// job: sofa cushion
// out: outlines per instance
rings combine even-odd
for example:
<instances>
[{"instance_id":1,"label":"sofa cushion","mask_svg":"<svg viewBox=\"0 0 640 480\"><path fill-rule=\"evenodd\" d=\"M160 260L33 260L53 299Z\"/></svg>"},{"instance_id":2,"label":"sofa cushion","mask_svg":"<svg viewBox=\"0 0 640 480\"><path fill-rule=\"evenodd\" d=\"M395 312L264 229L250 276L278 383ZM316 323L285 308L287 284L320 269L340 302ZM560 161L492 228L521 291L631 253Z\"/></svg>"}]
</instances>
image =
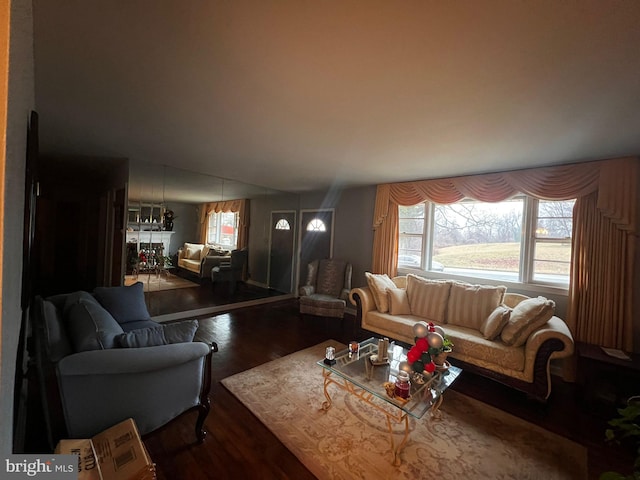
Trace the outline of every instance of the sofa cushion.
<instances>
[{"instance_id":1,"label":"sofa cushion","mask_svg":"<svg viewBox=\"0 0 640 480\"><path fill-rule=\"evenodd\" d=\"M377 310L384 314L389 311L389 304L387 290L392 288L396 288L396 284L389 278L387 274L375 274L368 272L364 272L367 279L368 285L373 295Z\"/></svg>"},{"instance_id":2,"label":"sofa cushion","mask_svg":"<svg viewBox=\"0 0 640 480\"><path fill-rule=\"evenodd\" d=\"M474 329L479 331L483 323L496 307L502 303L506 290L506 286L496 286L469 284L455 281L451 283L451 290L447 307L446 322L449 324L458 325Z\"/></svg>"},{"instance_id":3,"label":"sofa cushion","mask_svg":"<svg viewBox=\"0 0 640 480\"><path fill-rule=\"evenodd\" d=\"M150 320L150 315L147 309L144 296L144 284L141 282L137 282L130 286L112 287L98 287L94 290L94 294L99 303L115 318L118 323L125 323L133 321Z\"/></svg>"},{"instance_id":4,"label":"sofa cushion","mask_svg":"<svg viewBox=\"0 0 640 480\"><path fill-rule=\"evenodd\" d=\"M118 335L115 339L117 346L124 348L134 348L147 347L177 343L181 343L192 342L198 327L198 320L190 320L171 324L163 324L152 327L135 330Z\"/></svg>"},{"instance_id":5,"label":"sofa cushion","mask_svg":"<svg viewBox=\"0 0 640 480\"><path fill-rule=\"evenodd\" d=\"M407 294L406 289L398 288L389 288L387 291L388 295L389 305L389 313L393 315L404 315L411 314L411 307L410 307Z\"/></svg>"},{"instance_id":6,"label":"sofa cushion","mask_svg":"<svg viewBox=\"0 0 640 480\"><path fill-rule=\"evenodd\" d=\"M124 332L122 328L109 312L99 304L91 294L82 291L69 294L65 302L64 309L65 326L75 351L79 352L114 348L116 336Z\"/></svg>"},{"instance_id":7,"label":"sofa cushion","mask_svg":"<svg viewBox=\"0 0 640 480\"><path fill-rule=\"evenodd\" d=\"M201 264L199 260L191 260L184 258L186 259L182 259L178 260L178 266L195 273L199 274L200 270Z\"/></svg>"},{"instance_id":8,"label":"sofa cushion","mask_svg":"<svg viewBox=\"0 0 640 480\"><path fill-rule=\"evenodd\" d=\"M537 298L530 298L522 301L515 306L512 311L508 322L502 331L501 336L502 340L506 345L515 346L520 346L524 344L531 333L546 323L553 315L555 311L555 302L539 295Z\"/></svg>"},{"instance_id":9,"label":"sofa cushion","mask_svg":"<svg viewBox=\"0 0 640 480\"><path fill-rule=\"evenodd\" d=\"M485 320L480 327L480 331L484 337L489 340L494 340L499 336L502 330L509 320L511 309L505 305L498 305L493 311Z\"/></svg>"},{"instance_id":10,"label":"sofa cushion","mask_svg":"<svg viewBox=\"0 0 640 480\"><path fill-rule=\"evenodd\" d=\"M445 323L445 313L450 290L450 282L443 280L432 280L410 274L407 277L407 294L412 314L434 322L440 324Z\"/></svg>"},{"instance_id":11,"label":"sofa cushion","mask_svg":"<svg viewBox=\"0 0 640 480\"><path fill-rule=\"evenodd\" d=\"M395 339L415 339L415 335L413 328L416 323L423 320L422 318L414 315L394 315L387 313L382 313L377 310L367 311L366 322L363 328L379 333L384 332L383 336L388 336Z\"/></svg>"},{"instance_id":12,"label":"sofa cushion","mask_svg":"<svg viewBox=\"0 0 640 480\"><path fill-rule=\"evenodd\" d=\"M498 371L511 371L524 372L526 361L525 355L525 347L516 348L510 347L499 341L492 341L484 338L477 329L452 325L448 325L446 329L446 333L455 346L452 353L449 354L451 357L482 366L489 367Z\"/></svg>"},{"instance_id":13,"label":"sofa cushion","mask_svg":"<svg viewBox=\"0 0 640 480\"><path fill-rule=\"evenodd\" d=\"M316 282L316 293L336 297L340 295L344 285L344 281L346 265L345 261L329 259L321 259L319 264Z\"/></svg>"}]
</instances>

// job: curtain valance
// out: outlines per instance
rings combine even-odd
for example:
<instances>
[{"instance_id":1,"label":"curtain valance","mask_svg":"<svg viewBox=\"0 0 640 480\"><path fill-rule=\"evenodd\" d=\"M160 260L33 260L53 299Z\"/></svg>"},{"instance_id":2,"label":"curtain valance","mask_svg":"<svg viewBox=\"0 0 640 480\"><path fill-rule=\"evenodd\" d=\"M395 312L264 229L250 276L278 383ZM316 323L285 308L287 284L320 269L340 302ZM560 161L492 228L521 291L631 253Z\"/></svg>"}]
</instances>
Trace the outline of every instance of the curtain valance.
<instances>
[{"instance_id":1,"label":"curtain valance","mask_svg":"<svg viewBox=\"0 0 640 480\"><path fill-rule=\"evenodd\" d=\"M587 196L591 193L598 191L598 209L619 224L621 229L635 231L636 217L636 206L627 201L637 184L638 166L638 159L634 157L625 158L495 173L379 185L377 192L373 228L377 229L387 216L391 205L413 205L427 201L442 204L454 203L466 198L487 202L499 202L519 194L523 194L543 200L565 200Z\"/></svg>"}]
</instances>

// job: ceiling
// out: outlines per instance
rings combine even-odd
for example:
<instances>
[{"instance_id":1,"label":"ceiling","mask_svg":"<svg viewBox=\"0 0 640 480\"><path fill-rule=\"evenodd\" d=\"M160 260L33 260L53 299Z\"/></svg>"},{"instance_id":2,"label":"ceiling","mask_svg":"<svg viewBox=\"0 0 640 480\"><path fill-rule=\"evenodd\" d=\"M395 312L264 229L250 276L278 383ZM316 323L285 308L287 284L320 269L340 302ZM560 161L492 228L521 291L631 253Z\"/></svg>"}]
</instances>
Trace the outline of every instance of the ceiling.
<instances>
[{"instance_id":1,"label":"ceiling","mask_svg":"<svg viewBox=\"0 0 640 480\"><path fill-rule=\"evenodd\" d=\"M413 0L192 0L186 1L34 0L34 38L37 111L40 115L40 150L45 153L114 156L184 169L292 192L506 170L638 154L640 150L640 3L636 0L513 1Z\"/></svg>"}]
</instances>

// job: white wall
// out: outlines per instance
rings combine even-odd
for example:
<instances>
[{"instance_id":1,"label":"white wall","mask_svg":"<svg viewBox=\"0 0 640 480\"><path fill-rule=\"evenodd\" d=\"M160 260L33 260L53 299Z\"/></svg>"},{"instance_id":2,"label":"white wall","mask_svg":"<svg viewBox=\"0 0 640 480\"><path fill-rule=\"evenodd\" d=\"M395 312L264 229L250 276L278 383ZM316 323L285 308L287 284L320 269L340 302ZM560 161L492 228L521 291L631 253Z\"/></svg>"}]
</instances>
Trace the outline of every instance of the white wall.
<instances>
[{"instance_id":1,"label":"white wall","mask_svg":"<svg viewBox=\"0 0 640 480\"><path fill-rule=\"evenodd\" d=\"M12 452L13 430L13 397L16 363L16 357L21 318L20 297L21 292L23 221L26 142L26 132L29 114L35 108L34 93L33 39L32 5L30 0L12 0L11 7L8 99L5 186L5 209L2 213L4 222L3 237L2 304L0 358L0 452L4 454Z\"/></svg>"}]
</instances>

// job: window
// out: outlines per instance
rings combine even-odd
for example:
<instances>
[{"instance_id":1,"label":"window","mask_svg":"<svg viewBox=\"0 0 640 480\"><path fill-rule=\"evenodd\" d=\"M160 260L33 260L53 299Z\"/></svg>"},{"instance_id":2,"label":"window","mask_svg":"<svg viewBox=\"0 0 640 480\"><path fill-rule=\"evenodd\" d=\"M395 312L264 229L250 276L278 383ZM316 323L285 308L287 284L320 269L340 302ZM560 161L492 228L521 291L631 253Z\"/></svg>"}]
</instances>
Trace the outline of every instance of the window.
<instances>
[{"instance_id":1,"label":"window","mask_svg":"<svg viewBox=\"0 0 640 480\"><path fill-rule=\"evenodd\" d=\"M308 223L307 227L307 231L317 231L324 232L326 231L326 227L323 221L319 219L315 218Z\"/></svg>"},{"instance_id":2,"label":"window","mask_svg":"<svg viewBox=\"0 0 640 480\"><path fill-rule=\"evenodd\" d=\"M536 201L537 221L533 236L534 249L532 257L532 277L534 281L545 283L556 283L561 282L568 283L570 272L571 257L572 215L575 200L562 202L546 201Z\"/></svg>"},{"instance_id":3,"label":"window","mask_svg":"<svg viewBox=\"0 0 640 480\"><path fill-rule=\"evenodd\" d=\"M399 236L398 263L399 267L445 272L449 274L493 279L514 282L556 285L568 285L571 253L572 211L575 200L563 201L544 201L526 197L520 197L501 202L487 203L470 200L464 200L454 204L438 205L427 202L413 206L399 206Z\"/></svg>"},{"instance_id":4,"label":"window","mask_svg":"<svg viewBox=\"0 0 640 480\"><path fill-rule=\"evenodd\" d=\"M207 244L216 244L228 247L231 249L235 249L237 245L238 212L212 212L208 217L207 240Z\"/></svg>"},{"instance_id":5,"label":"window","mask_svg":"<svg viewBox=\"0 0 640 480\"><path fill-rule=\"evenodd\" d=\"M398 265L403 266L420 268L422 264L421 260L422 256L425 234L425 204L420 204L414 206L400 207L399 214L399 232L400 230Z\"/></svg>"},{"instance_id":6,"label":"window","mask_svg":"<svg viewBox=\"0 0 640 480\"><path fill-rule=\"evenodd\" d=\"M290 225L288 221L286 219L282 218L278 220L275 226L275 229L278 230L290 230Z\"/></svg>"}]
</instances>

